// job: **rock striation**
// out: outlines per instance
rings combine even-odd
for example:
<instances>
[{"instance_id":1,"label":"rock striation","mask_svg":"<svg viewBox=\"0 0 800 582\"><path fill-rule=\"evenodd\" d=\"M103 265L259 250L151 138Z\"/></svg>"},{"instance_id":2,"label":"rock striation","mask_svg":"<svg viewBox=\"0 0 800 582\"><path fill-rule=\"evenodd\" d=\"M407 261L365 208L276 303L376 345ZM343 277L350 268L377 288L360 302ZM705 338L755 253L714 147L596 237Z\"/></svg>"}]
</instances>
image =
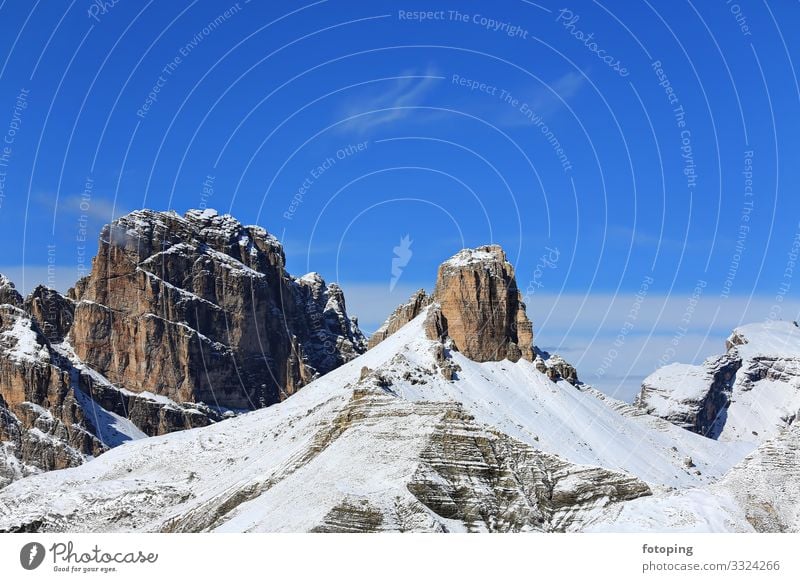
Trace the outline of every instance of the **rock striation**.
<instances>
[{"instance_id":1,"label":"rock striation","mask_svg":"<svg viewBox=\"0 0 800 582\"><path fill-rule=\"evenodd\" d=\"M135 393L147 391L181 402L205 403L224 408L251 409L271 405L289 396L305 384L365 351L366 343L355 320L348 318L341 289L312 274L296 279L286 273L284 253L279 241L258 226L244 226L234 218L211 210L187 212L183 217L175 213L141 210L118 219L103 230L90 275L79 282L74 291L75 316L70 338L77 357L117 385Z\"/></svg>"},{"instance_id":2,"label":"rock striation","mask_svg":"<svg viewBox=\"0 0 800 582\"><path fill-rule=\"evenodd\" d=\"M738 505L745 514L747 522L758 532L800 532L800 481L797 477L800 472L800 424L794 424L782 430L774 437L765 441L749 456L727 474L715 488L735 499Z\"/></svg>"},{"instance_id":3,"label":"rock striation","mask_svg":"<svg viewBox=\"0 0 800 582\"><path fill-rule=\"evenodd\" d=\"M446 532L451 531L482 532L561 531L581 525L604 508L652 494L649 485L630 475L597 467L575 465L478 424L457 402L409 402L371 387L359 386L346 398L331 403L328 398L302 399L296 410L281 417L270 408L204 429L168 437L158 447L143 441L108 454L93 464L91 474L77 475L67 484L59 474L49 487L40 489L36 480L14 484L0 495L0 532L129 531L176 532L222 531L369 532L387 531ZM274 455L282 448L289 448L282 463L274 463ZM281 440L269 437L283 425L288 430ZM165 471L176 477L167 481L152 476ZM231 442L239 454L230 454Z\"/></svg>"}]
</instances>

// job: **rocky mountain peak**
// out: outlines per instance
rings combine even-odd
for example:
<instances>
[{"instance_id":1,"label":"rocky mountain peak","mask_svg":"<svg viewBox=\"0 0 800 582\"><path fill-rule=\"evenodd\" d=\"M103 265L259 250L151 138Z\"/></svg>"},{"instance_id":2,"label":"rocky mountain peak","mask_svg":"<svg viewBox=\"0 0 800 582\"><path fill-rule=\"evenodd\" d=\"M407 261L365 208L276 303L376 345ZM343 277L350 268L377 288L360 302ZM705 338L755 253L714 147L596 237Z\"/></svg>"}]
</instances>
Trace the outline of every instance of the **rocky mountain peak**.
<instances>
[{"instance_id":1,"label":"rocky mountain peak","mask_svg":"<svg viewBox=\"0 0 800 582\"><path fill-rule=\"evenodd\" d=\"M0 305L9 304L17 307L21 306L23 301L21 296L15 287L14 283L8 279L5 275L0 274Z\"/></svg>"},{"instance_id":2,"label":"rocky mountain peak","mask_svg":"<svg viewBox=\"0 0 800 582\"><path fill-rule=\"evenodd\" d=\"M24 308L39 324L45 336L52 342L61 342L67 335L73 323L75 306L74 301L55 290L39 284L24 301Z\"/></svg>"},{"instance_id":3,"label":"rocky mountain peak","mask_svg":"<svg viewBox=\"0 0 800 582\"><path fill-rule=\"evenodd\" d=\"M527 316L521 294L518 289L513 267L507 260L505 253L499 245L489 245L471 249L461 250L439 267L437 280L433 296L434 306L429 314L429 323L426 327L428 335L431 339L448 337L456 349L472 360L479 362L507 359L516 361L522 358L532 362L534 358L532 325Z\"/></svg>"},{"instance_id":4,"label":"rocky mountain peak","mask_svg":"<svg viewBox=\"0 0 800 582\"><path fill-rule=\"evenodd\" d=\"M448 270L448 269L459 270L466 268L502 269L509 264L505 253L500 245L485 245L474 248L467 248L463 249L442 263L441 269Z\"/></svg>"},{"instance_id":5,"label":"rocky mountain peak","mask_svg":"<svg viewBox=\"0 0 800 582\"><path fill-rule=\"evenodd\" d=\"M120 218L103 229L91 274L77 285L74 295L77 301L71 337L77 356L112 382L134 392L150 391L180 402L203 402L223 407L251 409L275 403L313 379L363 352L366 342L354 322L347 315L341 288L326 285L320 276L296 280L286 272L283 245L259 226L244 226L232 216L208 209L188 211L183 217L173 212L138 210Z\"/></svg>"}]
</instances>

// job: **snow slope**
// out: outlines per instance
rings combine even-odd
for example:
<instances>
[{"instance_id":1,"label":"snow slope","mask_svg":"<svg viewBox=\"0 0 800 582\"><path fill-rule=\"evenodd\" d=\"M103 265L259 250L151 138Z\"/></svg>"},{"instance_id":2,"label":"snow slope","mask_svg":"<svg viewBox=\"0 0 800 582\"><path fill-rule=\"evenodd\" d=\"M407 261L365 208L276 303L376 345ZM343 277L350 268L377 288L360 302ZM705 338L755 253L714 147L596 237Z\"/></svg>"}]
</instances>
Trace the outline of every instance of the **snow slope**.
<instances>
[{"instance_id":1,"label":"snow slope","mask_svg":"<svg viewBox=\"0 0 800 582\"><path fill-rule=\"evenodd\" d=\"M582 531L629 532L794 532L800 531L800 431L800 425L794 424L763 444L716 483L705 487L660 493L650 497L636 499L613 507L605 511L591 523L581 525Z\"/></svg>"},{"instance_id":2,"label":"snow slope","mask_svg":"<svg viewBox=\"0 0 800 582\"><path fill-rule=\"evenodd\" d=\"M99 531L373 531L377 530L486 531L563 530L597 522L606 510L672 486L699 487L722 475L750 449L745 445L704 439L587 388L579 389L564 381L553 382L527 361L474 363L454 352L443 362L440 344L424 338L424 313L375 348L312 383L282 403L207 427L127 442L80 467L25 478L0 491L0 530ZM457 366L454 381L445 380L442 365Z\"/></svg>"},{"instance_id":3,"label":"snow slope","mask_svg":"<svg viewBox=\"0 0 800 582\"><path fill-rule=\"evenodd\" d=\"M544 451L561 456L575 463L595 465L628 472L652 484L674 487L684 487L713 480L720 476L753 449L755 445L744 443L719 443L683 430L665 421L645 414L631 406L612 399L591 388L578 388L565 381L553 382L530 362L523 360L513 363L508 361L476 363L455 352L450 353L453 362L461 368L452 383L439 374L425 373L436 368L432 354L432 342L425 340L420 328L401 352L380 370L397 395L410 400L459 401L477 420ZM424 313L402 330L407 333L422 325ZM693 466L687 466L686 458L691 458Z\"/></svg>"}]
</instances>

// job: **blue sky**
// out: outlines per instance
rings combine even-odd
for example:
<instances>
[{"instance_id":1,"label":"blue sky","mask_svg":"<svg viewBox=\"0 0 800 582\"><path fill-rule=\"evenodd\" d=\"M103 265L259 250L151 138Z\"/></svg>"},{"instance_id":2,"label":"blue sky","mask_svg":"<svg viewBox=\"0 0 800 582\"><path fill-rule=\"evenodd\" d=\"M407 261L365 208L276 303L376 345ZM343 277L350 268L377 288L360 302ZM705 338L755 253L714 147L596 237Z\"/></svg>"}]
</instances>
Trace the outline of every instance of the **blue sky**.
<instances>
[{"instance_id":1,"label":"blue sky","mask_svg":"<svg viewBox=\"0 0 800 582\"><path fill-rule=\"evenodd\" d=\"M798 185L798 38L789 24L800 21L797 3L671 2L380 2L113 2L8 0L0 4L0 130L11 142L0 166L0 268L26 289L48 279L63 289L77 278L84 254L93 255L99 228L114 217L139 207L184 210L208 206L263 226L285 242L289 271L298 275L313 269L346 288L350 308L368 331L416 288L433 286L437 264L461 248L492 242L503 244L516 268L540 344L578 363L583 379L628 399L643 375L667 360L698 361L719 350L731 327L745 321L798 318L797 289L791 259L800 227ZM411 257L391 291L393 249L408 235Z\"/></svg>"}]
</instances>

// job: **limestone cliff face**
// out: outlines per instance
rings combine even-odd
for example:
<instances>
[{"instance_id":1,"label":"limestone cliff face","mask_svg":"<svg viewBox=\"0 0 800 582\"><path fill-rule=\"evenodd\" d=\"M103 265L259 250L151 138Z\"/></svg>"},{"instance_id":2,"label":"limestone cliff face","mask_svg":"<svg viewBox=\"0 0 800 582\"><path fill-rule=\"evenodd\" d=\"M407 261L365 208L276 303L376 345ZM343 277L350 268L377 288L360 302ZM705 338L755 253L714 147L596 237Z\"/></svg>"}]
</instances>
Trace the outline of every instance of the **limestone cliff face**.
<instances>
[{"instance_id":1,"label":"limestone cliff face","mask_svg":"<svg viewBox=\"0 0 800 582\"><path fill-rule=\"evenodd\" d=\"M77 284L73 293L76 303L70 338L78 357L113 383L135 393L147 391L181 402L199 402L236 409L252 409L277 403L313 379L365 351L365 341L354 320L348 319L342 292L336 285L327 286L317 274L295 279L286 273L284 252L279 242L260 227L241 225L235 218L212 211L189 211L185 216L142 210L121 218L102 230L98 252L90 275Z\"/></svg>"},{"instance_id":2,"label":"limestone cliff face","mask_svg":"<svg viewBox=\"0 0 800 582\"><path fill-rule=\"evenodd\" d=\"M0 276L0 487L32 473L74 466L128 440L206 426L234 414L236 410L257 408L278 402L312 380L364 352L367 344L354 318L348 318L343 291L314 273L295 279L286 272L283 249L276 239L257 226L243 226L231 216L190 210L185 216L142 210L121 218L104 229L90 275L77 283L67 296L40 285L24 300L5 276Z\"/></svg>"},{"instance_id":3,"label":"limestone cliff face","mask_svg":"<svg viewBox=\"0 0 800 582\"><path fill-rule=\"evenodd\" d=\"M71 367L53 348L36 323L23 310L10 304L0 305L0 450L0 487L15 479L38 471L65 468L81 464L86 455L97 455L105 450L103 443L94 435L73 389L74 380Z\"/></svg>"},{"instance_id":4,"label":"limestone cliff face","mask_svg":"<svg viewBox=\"0 0 800 582\"><path fill-rule=\"evenodd\" d=\"M75 306L73 301L58 292L40 284L24 301L23 307L28 314L37 321L44 335L52 342L62 342L67 335L73 322Z\"/></svg>"},{"instance_id":5,"label":"limestone cliff face","mask_svg":"<svg viewBox=\"0 0 800 582\"><path fill-rule=\"evenodd\" d=\"M368 347L371 349L383 341L419 315L431 302L434 299L426 293L424 289L420 289L405 303L401 305L393 312L376 332L370 337Z\"/></svg>"},{"instance_id":6,"label":"limestone cliff face","mask_svg":"<svg viewBox=\"0 0 800 582\"><path fill-rule=\"evenodd\" d=\"M474 361L481 362L508 359L515 362L522 358L533 362L536 356L533 344L533 329L525 311L525 305L518 289L513 268L501 247L496 244L470 249L464 249L443 263L439 268L434 294L429 295L421 288L405 303L396 309L370 339L369 348L375 347L428 308L424 327L428 338L450 342L452 347ZM570 374L554 368L553 375L578 382L573 368Z\"/></svg>"},{"instance_id":7,"label":"limestone cliff face","mask_svg":"<svg viewBox=\"0 0 800 582\"><path fill-rule=\"evenodd\" d=\"M445 336L452 340L454 347L467 357L477 362L494 361L505 359L516 361L523 358L529 361L534 361L532 325L525 312L525 306L517 286L514 271L501 247L495 244L461 251L440 266L433 298L435 304L429 315L428 336L432 339Z\"/></svg>"},{"instance_id":8,"label":"limestone cliff face","mask_svg":"<svg viewBox=\"0 0 800 582\"><path fill-rule=\"evenodd\" d=\"M70 356L69 345L52 341L44 334L38 321L20 308L7 304L0 306L0 488L12 481L39 472L76 466L118 444L142 436L153 436L184 429L207 425L223 418L217 411L200 405L180 404L148 395L135 394L113 386L95 372ZM55 304L64 304L65 298L49 289L47 294ZM35 292L25 300L26 305L37 305L31 300L39 295ZM120 431L118 423L128 424L128 433Z\"/></svg>"}]
</instances>

